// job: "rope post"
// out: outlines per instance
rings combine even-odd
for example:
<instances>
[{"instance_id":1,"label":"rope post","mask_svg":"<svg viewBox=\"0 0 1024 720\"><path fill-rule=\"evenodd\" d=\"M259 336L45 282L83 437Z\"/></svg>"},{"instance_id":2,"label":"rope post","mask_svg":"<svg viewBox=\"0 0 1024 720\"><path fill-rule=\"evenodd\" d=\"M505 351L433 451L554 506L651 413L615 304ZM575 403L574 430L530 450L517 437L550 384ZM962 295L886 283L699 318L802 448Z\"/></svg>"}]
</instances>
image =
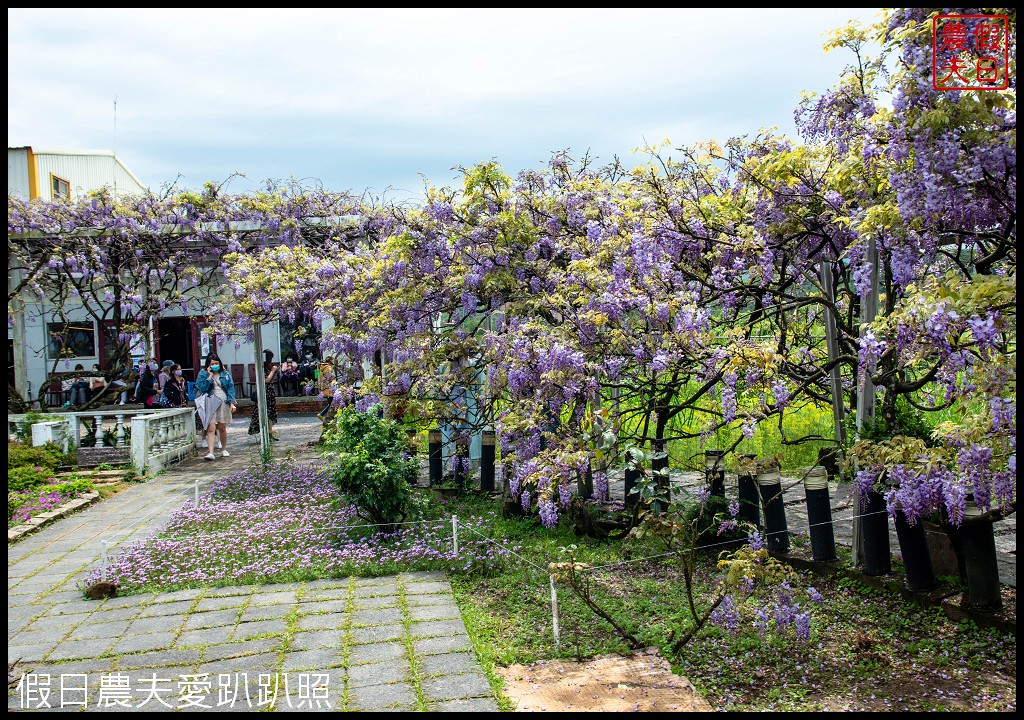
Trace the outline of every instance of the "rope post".
<instances>
[{"instance_id":1,"label":"rope post","mask_svg":"<svg viewBox=\"0 0 1024 720\"><path fill-rule=\"evenodd\" d=\"M836 559L836 553L829 490L828 470L826 466L819 464L812 467L803 481L805 490L807 516L813 559L817 561L832 561Z\"/></svg>"},{"instance_id":2,"label":"rope post","mask_svg":"<svg viewBox=\"0 0 1024 720\"><path fill-rule=\"evenodd\" d=\"M770 552L789 552L790 546L781 479L781 475L777 465L772 461L766 461L758 466L757 483L761 499L766 532L767 547Z\"/></svg>"},{"instance_id":3,"label":"rope post","mask_svg":"<svg viewBox=\"0 0 1024 720\"><path fill-rule=\"evenodd\" d=\"M441 483L442 479L443 439L441 430L437 428L428 431L428 469L429 485L433 486Z\"/></svg>"},{"instance_id":4,"label":"rope post","mask_svg":"<svg viewBox=\"0 0 1024 720\"><path fill-rule=\"evenodd\" d=\"M194 482L194 506L198 508L199 502L199 480L197 476Z\"/></svg>"},{"instance_id":5,"label":"rope post","mask_svg":"<svg viewBox=\"0 0 1024 720\"><path fill-rule=\"evenodd\" d=\"M452 515L452 532L453 554L458 556L458 526L457 515Z\"/></svg>"},{"instance_id":6,"label":"rope post","mask_svg":"<svg viewBox=\"0 0 1024 720\"><path fill-rule=\"evenodd\" d=\"M101 564L102 570L101 579L106 582L107 579L107 567L108 545L108 541L103 539L102 544L102 551Z\"/></svg>"},{"instance_id":7,"label":"rope post","mask_svg":"<svg viewBox=\"0 0 1024 720\"><path fill-rule=\"evenodd\" d=\"M549 577L549 582L551 595L551 599L553 627L553 632L556 648L560 647L560 632L558 614L558 602L554 576L552 573Z\"/></svg>"},{"instance_id":8,"label":"rope post","mask_svg":"<svg viewBox=\"0 0 1024 720\"><path fill-rule=\"evenodd\" d=\"M707 450L705 455L706 481L710 490L710 494L725 498L725 471L724 462L725 451L721 450Z\"/></svg>"}]
</instances>

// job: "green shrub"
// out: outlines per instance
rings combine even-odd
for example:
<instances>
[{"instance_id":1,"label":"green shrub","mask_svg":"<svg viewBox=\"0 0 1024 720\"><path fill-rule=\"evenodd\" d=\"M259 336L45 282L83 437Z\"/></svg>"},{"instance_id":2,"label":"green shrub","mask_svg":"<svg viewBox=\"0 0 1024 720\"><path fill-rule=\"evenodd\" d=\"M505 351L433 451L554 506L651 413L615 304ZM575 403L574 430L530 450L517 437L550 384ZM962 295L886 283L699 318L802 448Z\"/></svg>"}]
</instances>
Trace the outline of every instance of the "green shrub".
<instances>
[{"instance_id":1,"label":"green shrub","mask_svg":"<svg viewBox=\"0 0 1024 720\"><path fill-rule=\"evenodd\" d=\"M36 489L42 492L58 492L62 494L79 494L88 492L93 489L93 485L91 481L83 478L77 478L69 481L44 485Z\"/></svg>"},{"instance_id":2,"label":"green shrub","mask_svg":"<svg viewBox=\"0 0 1024 720\"><path fill-rule=\"evenodd\" d=\"M19 491L32 489L48 483L53 476L52 468L48 468L41 466L23 466L8 470L8 491Z\"/></svg>"},{"instance_id":3,"label":"green shrub","mask_svg":"<svg viewBox=\"0 0 1024 720\"><path fill-rule=\"evenodd\" d=\"M50 444L36 447L20 443L8 442L8 466L9 470L14 468L39 466L55 468L62 464L63 453L54 445Z\"/></svg>"},{"instance_id":4,"label":"green shrub","mask_svg":"<svg viewBox=\"0 0 1024 720\"><path fill-rule=\"evenodd\" d=\"M56 443L48 442L42 446L33 446L21 443L9 442L8 447L8 468L41 466L52 469L65 465L73 465L77 463L77 450L73 447L67 454Z\"/></svg>"},{"instance_id":5,"label":"green shrub","mask_svg":"<svg viewBox=\"0 0 1024 720\"><path fill-rule=\"evenodd\" d=\"M339 411L322 438L325 458L328 462L328 471L337 486L357 508L360 516L374 524L388 525L403 522L412 510L411 491L418 473L418 461L405 455L408 443L405 431L397 422L377 417L374 407L362 414L350 406Z\"/></svg>"},{"instance_id":6,"label":"green shrub","mask_svg":"<svg viewBox=\"0 0 1024 720\"><path fill-rule=\"evenodd\" d=\"M8 492L8 518L9 526L27 520L29 515L48 511L72 498L90 491L93 487L90 481L79 478L72 481L38 485L34 487ZM14 520L15 513L24 508L29 508L19 519ZM58 497L52 497L55 492Z\"/></svg>"},{"instance_id":7,"label":"green shrub","mask_svg":"<svg viewBox=\"0 0 1024 720\"><path fill-rule=\"evenodd\" d=\"M696 502L688 503L683 507L681 514L683 527L691 527L696 520L697 542L702 545L712 545L713 552L717 553L723 548L718 545L730 540L746 539L747 534L746 530L741 528L733 531L719 532L721 522L732 517L728 511L729 499L715 495L709 495L702 505Z\"/></svg>"},{"instance_id":8,"label":"green shrub","mask_svg":"<svg viewBox=\"0 0 1024 720\"><path fill-rule=\"evenodd\" d=\"M33 497L27 494L12 492L8 492L8 519L10 524L11 519L16 512L30 502L34 501Z\"/></svg>"}]
</instances>

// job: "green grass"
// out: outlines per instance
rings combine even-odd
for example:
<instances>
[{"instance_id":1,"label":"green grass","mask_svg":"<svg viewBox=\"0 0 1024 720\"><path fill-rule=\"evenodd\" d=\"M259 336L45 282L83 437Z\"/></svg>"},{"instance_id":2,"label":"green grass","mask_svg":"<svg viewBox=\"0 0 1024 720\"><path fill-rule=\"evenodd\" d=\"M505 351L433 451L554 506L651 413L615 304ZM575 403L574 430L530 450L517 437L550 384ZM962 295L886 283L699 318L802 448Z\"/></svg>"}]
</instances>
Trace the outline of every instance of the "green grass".
<instances>
[{"instance_id":1,"label":"green grass","mask_svg":"<svg viewBox=\"0 0 1024 720\"><path fill-rule=\"evenodd\" d=\"M689 678L714 708L742 711L787 710L885 709L1012 710L1015 706L1016 650L1015 637L948 621L939 608L925 609L889 591L872 588L850 578L801 575L802 583L814 585L827 599L822 607L813 606L812 636L808 644L770 632L764 639L751 627L734 636L715 626L706 627L678 653L671 653L672 639L689 621L680 573L671 560L652 560L621 565L595 573L591 591L600 604L645 645L657 646L678 672ZM654 547L576 538L564 523L549 531L533 520L499 518L492 527L493 536L518 547L522 560L491 576L449 576L469 633L493 685L501 686L495 668L556 658L577 659L628 651L626 645L609 624L592 613L563 585L559 585L560 646L554 643L546 561L559 559L559 547L578 544L577 559L594 565L642 559L659 551ZM704 557L696 573L698 596L706 598L716 573L712 554ZM463 498L461 512L479 512L489 500Z\"/></svg>"}]
</instances>

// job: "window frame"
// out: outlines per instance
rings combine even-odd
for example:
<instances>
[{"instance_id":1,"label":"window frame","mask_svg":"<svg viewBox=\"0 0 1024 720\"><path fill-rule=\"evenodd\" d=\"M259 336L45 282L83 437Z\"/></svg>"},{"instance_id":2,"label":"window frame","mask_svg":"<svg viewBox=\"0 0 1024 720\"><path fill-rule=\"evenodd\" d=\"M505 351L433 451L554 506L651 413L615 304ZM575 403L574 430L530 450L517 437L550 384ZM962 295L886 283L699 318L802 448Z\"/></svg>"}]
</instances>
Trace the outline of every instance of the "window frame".
<instances>
[{"instance_id":1,"label":"window frame","mask_svg":"<svg viewBox=\"0 0 1024 720\"><path fill-rule=\"evenodd\" d=\"M96 323L94 319L64 321L57 318L46 323L45 328L46 337L45 348L47 361L64 360L89 359L98 357L98 340L96 328ZM60 354L65 347L62 343L57 351L58 355L54 357L53 350L56 340L51 330L51 326L71 327L85 334L87 325L91 326L92 338L92 354L67 356Z\"/></svg>"},{"instance_id":2,"label":"window frame","mask_svg":"<svg viewBox=\"0 0 1024 720\"><path fill-rule=\"evenodd\" d=\"M54 199L58 197L63 197L67 199L71 199L71 190L70 181L67 180L51 172L50 175L50 185L51 199ZM66 187L66 195L58 191L59 185L56 183L63 183Z\"/></svg>"}]
</instances>

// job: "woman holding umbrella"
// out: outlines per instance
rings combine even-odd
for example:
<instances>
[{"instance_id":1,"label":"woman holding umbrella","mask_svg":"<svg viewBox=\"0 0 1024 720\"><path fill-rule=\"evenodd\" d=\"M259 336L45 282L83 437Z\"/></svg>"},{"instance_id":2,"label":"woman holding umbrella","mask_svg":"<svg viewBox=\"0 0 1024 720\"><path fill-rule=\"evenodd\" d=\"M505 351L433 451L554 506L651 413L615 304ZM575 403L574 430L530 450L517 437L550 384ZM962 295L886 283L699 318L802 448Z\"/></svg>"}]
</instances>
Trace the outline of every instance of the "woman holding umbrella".
<instances>
[{"instance_id":1,"label":"woman holding umbrella","mask_svg":"<svg viewBox=\"0 0 1024 720\"><path fill-rule=\"evenodd\" d=\"M227 426L232 422L232 413L237 410L235 403L235 388L229 373L225 369L218 355L211 353L196 380L196 406L205 428L209 452L203 459L210 461L215 459L214 451L215 437L219 435L222 452L222 457L230 457L227 447Z\"/></svg>"}]
</instances>

